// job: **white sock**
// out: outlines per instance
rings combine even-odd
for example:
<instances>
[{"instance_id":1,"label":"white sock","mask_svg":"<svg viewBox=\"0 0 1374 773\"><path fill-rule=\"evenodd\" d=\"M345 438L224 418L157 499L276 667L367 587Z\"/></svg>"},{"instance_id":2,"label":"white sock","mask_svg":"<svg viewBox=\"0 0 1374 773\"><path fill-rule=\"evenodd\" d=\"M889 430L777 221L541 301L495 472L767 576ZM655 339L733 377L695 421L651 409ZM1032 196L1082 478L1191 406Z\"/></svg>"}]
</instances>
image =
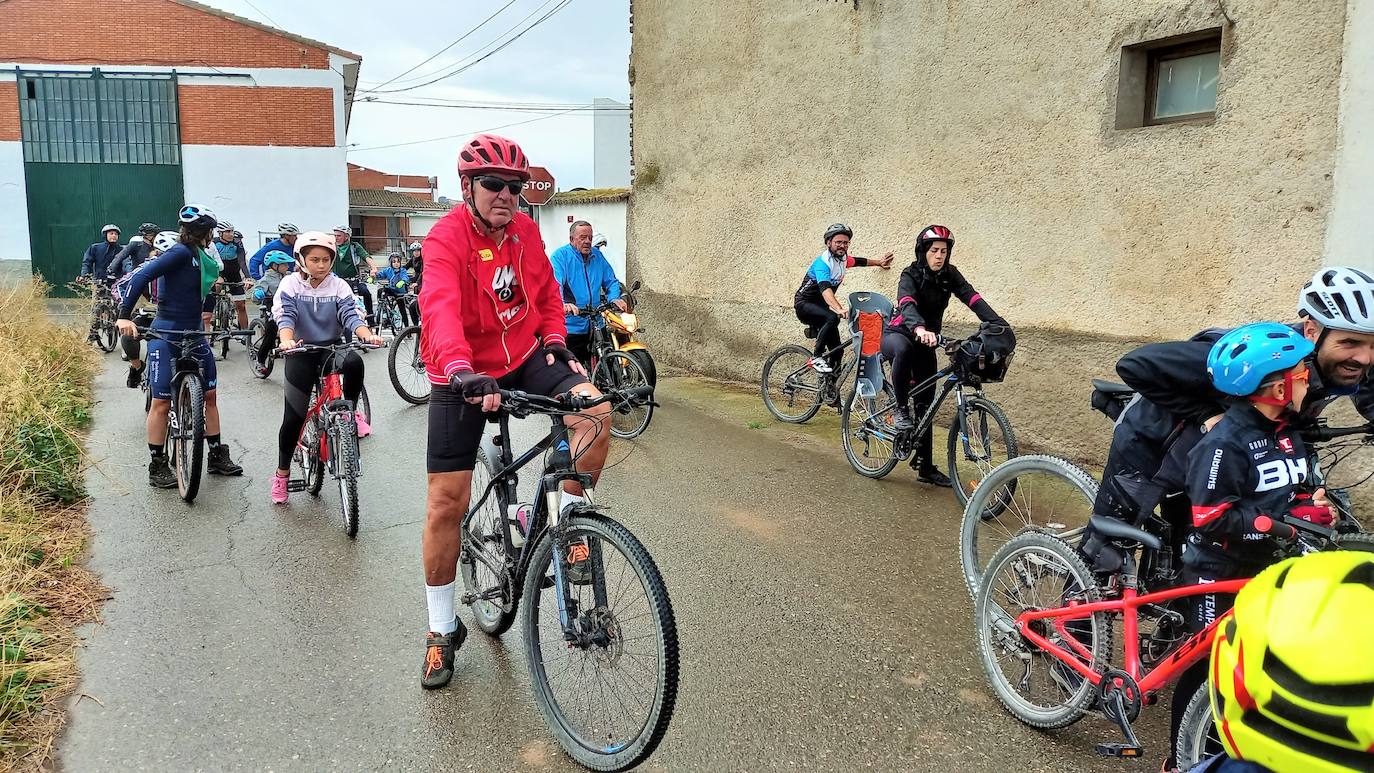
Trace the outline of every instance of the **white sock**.
<instances>
[{"instance_id":1,"label":"white sock","mask_svg":"<svg viewBox=\"0 0 1374 773\"><path fill-rule=\"evenodd\" d=\"M584 503L588 501L583 496L569 493L565 490L561 492L560 511L565 510L569 504L578 503Z\"/></svg>"},{"instance_id":2,"label":"white sock","mask_svg":"<svg viewBox=\"0 0 1374 773\"><path fill-rule=\"evenodd\" d=\"M442 635L452 633L457 628L454 607L455 581L442 586L435 586L425 585L429 620L429 630L434 633Z\"/></svg>"}]
</instances>

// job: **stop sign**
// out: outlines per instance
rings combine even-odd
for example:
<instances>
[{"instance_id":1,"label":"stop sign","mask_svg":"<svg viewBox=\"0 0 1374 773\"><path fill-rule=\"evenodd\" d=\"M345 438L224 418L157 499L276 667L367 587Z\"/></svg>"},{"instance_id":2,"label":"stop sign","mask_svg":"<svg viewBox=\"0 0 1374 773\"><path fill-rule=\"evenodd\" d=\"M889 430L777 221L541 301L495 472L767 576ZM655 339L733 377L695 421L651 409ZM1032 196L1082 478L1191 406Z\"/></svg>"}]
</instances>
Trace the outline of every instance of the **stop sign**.
<instances>
[{"instance_id":1,"label":"stop sign","mask_svg":"<svg viewBox=\"0 0 1374 773\"><path fill-rule=\"evenodd\" d=\"M537 166L530 166L531 177L524 185L523 195L529 204L538 206L547 203L555 191L555 181L553 176L546 168Z\"/></svg>"}]
</instances>

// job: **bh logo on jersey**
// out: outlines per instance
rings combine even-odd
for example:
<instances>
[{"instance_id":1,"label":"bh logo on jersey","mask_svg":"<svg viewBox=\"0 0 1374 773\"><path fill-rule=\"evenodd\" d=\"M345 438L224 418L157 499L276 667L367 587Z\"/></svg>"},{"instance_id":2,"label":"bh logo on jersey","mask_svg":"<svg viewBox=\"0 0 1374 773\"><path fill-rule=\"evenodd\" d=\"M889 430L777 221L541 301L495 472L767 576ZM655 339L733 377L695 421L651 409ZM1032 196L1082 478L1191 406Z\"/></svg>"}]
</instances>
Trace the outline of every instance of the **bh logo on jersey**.
<instances>
[{"instance_id":1,"label":"bh logo on jersey","mask_svg":"<svg viewBox=\"0 0 1374 773\"><path fill-rule=\"evenodd\" d=\"M1300 484L1307 479L1307 461L1304 457L1297 459L1281 459L1267 462L1256 467L1259 477L1256 492L1263 492L1279 488Z\"/></svg>"}]
</instances>

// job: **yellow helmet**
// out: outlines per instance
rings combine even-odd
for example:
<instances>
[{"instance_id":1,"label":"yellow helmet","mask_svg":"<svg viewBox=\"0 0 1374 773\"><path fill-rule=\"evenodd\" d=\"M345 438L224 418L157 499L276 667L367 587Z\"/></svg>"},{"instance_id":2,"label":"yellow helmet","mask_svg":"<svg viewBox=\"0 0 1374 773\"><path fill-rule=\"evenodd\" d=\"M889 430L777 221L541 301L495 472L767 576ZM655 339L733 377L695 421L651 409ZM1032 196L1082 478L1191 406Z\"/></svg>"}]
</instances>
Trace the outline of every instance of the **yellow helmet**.
<instances>
[{"instance_id":1,"label":"yellow helmet","mask_svg":"<svg viewBox=\"0 0 1374 773\"><path fill-rule=\"evenodd\" d=\"M1210 661L1212 712L1219 734L1230 756L1262 765L1277 773L1345 773L1374 770L1374 632L1374 553L1334 551L1287 560L1265 570L1239 591L1232 612L1220 624Z\"/></svg>"}]
</instances>

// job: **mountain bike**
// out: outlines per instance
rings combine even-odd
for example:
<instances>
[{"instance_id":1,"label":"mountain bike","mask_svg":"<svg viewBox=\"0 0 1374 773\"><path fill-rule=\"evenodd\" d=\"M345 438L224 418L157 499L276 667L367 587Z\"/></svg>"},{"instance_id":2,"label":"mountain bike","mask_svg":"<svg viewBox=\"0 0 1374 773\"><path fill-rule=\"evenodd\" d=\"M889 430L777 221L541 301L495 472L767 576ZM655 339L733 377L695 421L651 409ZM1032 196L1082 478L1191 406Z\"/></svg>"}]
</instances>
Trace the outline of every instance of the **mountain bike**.
<instances>
[{"instance_id":1,"label":"mountain bike","mask_svg":"<svg viewBox=\"0 0 1374 773\"><path fill-rule=\"evenodd\" d=\"M407 402L416 405L428 404L432 388L420 354L421 327L417 324L404 329L392 340L388 358L388 369L391 382L398 395Z\"/></svg>"},{"instance_id":2,"label":"mountain bike","mask_svg":"<svg viewBox=\"0 0 1374 773\"><path fill-rule=\"evenodd\" d=\"M992 688L1006 709L1021 722L1039 729L1062 729L1097 709L1121 731L1125 742L1097 744L1097 753L1107 756L1140 758L1144 751L1131 726L1144 706L1153 704L1162 690L1209 654L1216 630L1230 618L1222 616L1201 632L1185 636L1182 616L1172 610L1189 597L1211 593L1236 594L1248 578L1152 589L1145 581L1148 555L1170 549L1157 535L1108 516L1092 516L1092 527L1111 541L1126 557L1122 570L1108 577L1104 586L1072 545L1047 533L1032 530L1019 534L995 552L977 596L975 618L979 656ZM1276 538L1283 556L1331 549L1374 551L1374 534L1346 534L1287 515L1257 519L1258 528ZM1186 770L1222 750L1213 730L1206 682L1191 696L1175 696L1174 700L1189 700L1174 753L1179 769ZM1162 637L1156 623L1161 613L1177 615L1179 627ZM1113 665L1112 634L1121 630L1123 660Z\"/></svg>"},{"instance_id":3,"label":"mountain bike","mask_svg":"<svg viewBox=\"0 0 1374 773\"><path fill-rule=\"evenodd\" d=\"M81 278L67 284L67 288L79 296L89 297L90 325L87 340L95 344L103 353L114 351L118 338L116 323L118 319L119 307L111 293L109 284L88 278Z\"/></svg>"},{"instance_id":4,"label":"mountain bike","mask_svg":"<svg viewBox=\"0 0 1374 773\"><path fill-rule=\"evenodd\" d=\"M247 349L250 361L250 369L256 378L265 379L270 376L274 368L275 358L267 355L259 365L259 354L266 345L267 332L269 323L273 322L272 311L267 299L259 307L258 317L252 322L247 340Z\"/></svg>"},{"instance_id":5,"label":"mountain bike","mask_svg":"<svg viewBox=\"0 0 1374 773\"><path fill-rule=\"evenodd\" d=\"M619 771L635 766L653 752L666 732L677 697L679 660L676 621L663 578L648 552L629 530L596 507L590 475L577 472L564 417L606 402L651 400L652 388L642 386L594 398L569 394L554 398L502 390L502 409L493 417L500 429L480 445L472 485L473 504L462 521L462 545L459 562L465 590L461 603L471 606L478 628L494 637L506 632L523 609L522 628L535 700L554 737L573 760L593 770ZM537 415L550 418L549 434L515 459L511 450L510 419ZM532 504L520 503L517 471L541 456L546 459ZM562 482L580 482L589 502L560 509Z\"/></svg>"},{"instance_id":6,"label":"mountain bike","mask_svg":"<svg viewBox=\"0 0 1374 773\"><path fill-rule=\"evenodd\" d=\"M624 317L634 318L627 312L616 315L619 309L612 301L597 305L580 309L578 315L589 319L589 337L590 362L586 363L592 382L603 394L614 393L645 386L653 388L653 383L634 353L643 349L642 344L633 344L637 349L623 351L609 329L608 318L615 317L618 327L625 328ZM611 435L621 439L631 439L643 433L652 419L654 403L645 401L618 400L612 400Z\"/></svg>"},{"instance_id":7,"label":"mountain bike","mask_svg":"<svg viewBox=\"0 0 1374 773\"><path fill-rule=\"evenodd\" d=\"M233 337L235 316L235 311L229 289L223 282L217 282L212 288L209 294L214 300L211 315L212 343L220 346L220 360L227 358L230 341Z\"/></svg>"},{"instance_id":8,"label":"mountain bike","mask_svg":"<svg viewBox=\"0 0 1374 773\"><path fill-rule=\"evenodd\" d=\"M170 386L171 396L167 420L167 451L172 468L176 475L179 495L188 505L193 503L200 487L204 458L205 412L205 380L201 370L198 350L207 345L207 333L203 330L168 330L140 327L140 339L145 340L160 339L168 341L177 351L173 364L174 370ZM151 392L147 391L144 406L151 406ZM143 388L147 389L146 372ZM248 331L229 331L241 334Z\"/></svg>"},{"instance_id":9,"label":"mountain bike","mask_svg":"<svg viewBox=\"0 0 1374 773\"><path fill-rule=\"evenodd\" d=\"M344 398L341 374L338 369L341 356L346 351L381 348L356 342L327 345L301 344L289 350L274 349L273 356L291 356L298 353L320 351L329 352L311 395L308 412L292 460L302 469L302 477L288 480L288 491L305 491L313 497L320 494L326 472L337 481L340 495L340 513L345 534L352 539L356 537L361 519L356 480L362 475L357 422L355 412L362 409Z\"/></svg>"},{"instance_id":10,"label":"mountain bike","mask_svg":"<svg viewBox=\"0 0 1374 773\"><path fill-rule=\"evenodd\" d=\"M970 595L976 599L986 563L997 548L1022 531L1035 530L1055 535L1076 545L1081 541L1100 488L1095 476L1067 459L1048 455L1030 455L1014 458L993 469L972 494L965 508L960 535L961 566ZM1355 450L1374 444L1374 424L1351 427L1331 427L1321 419L1302 433L1309 450L1309 467L1313 484L1324 486L1337 514L1341 530L1358 530L1348 490L1368 480L1369 476L1350 482L1331 480L1338 464ZM1146 481L1137 485L1136 499L1144 503L1134 521L1175 549L1167 556L1162 554L1146 568L1154 587L1169 581L1183 534L1175 535L1171 510L1188 507L1182 492L1164 490L1178 487ZM1097 395L1111 395L1110 400L1094 398L1094 406L1112 419L1134 394L1126 387L1095 380Z\"/></svg>"},{"instance_id":11,"label":"mountain bike","mask_svg":"<svg viewBox=\"0 0 1374 773\"><path fill-rule=\"evenodd\" d=\"M983 392L982 384L1000 381L1006 374L1008 358L990 366L965 356L965 346L974 340L937 337L938 345L949 358L949 364L924 381L911 386L907 405L914 416L919 394L932 395L912 430L900 432L895 429L896 394L885 369L878 342L894 312L891 302L878 293L854 293L849 296L851 337L859 350L854 387L841 412L841 436L846 457L855 471L874 479L885 477L903 460L915 453L922 434L932 429L943 403L953 393L956 411L948 430L947 463L953 491L961 506L967 505L970 497L995 466L1020 454L1016 438L1005 412ZM1005 491L985 504L987 514L997 515L1012 492Z\"/></svg>"},{"instance_id":12,"label":"mountain bike","mask_svg":"<svg viewBox=\"0 0 1374 773\"><path fill-rule=\"evenodd\" d=\"M771 414L781 421L789 423L803 423L814 417L822 405L841 407L840 387L854 370L856 363L852 338L818 355L827 361L838 352L841 358L841 367L830 373L820 373L811 363L813 356L812 351L800 345L790 344L775 350L764 362L760 385L763 402ZM804 333L806 338L815 339L820 332L813 326L808 326Z\"/></svg>"},{"instance_id":13,"label":"mountain bike","mask_svg":"<svg viewBox=\"0 0 1374 773\"><path fill-rule=\"evenodd\" d=\"M375 292L375 312L378 325L377 329L379 335L383 328L389 329L394 338L407 327L403 322L399 306L399 302L405 302L408 296L397 297L389 293ZM384 279L380 279L375 281L378 288L390 287L390 282Z\"/></svg>"}]
</instances>

